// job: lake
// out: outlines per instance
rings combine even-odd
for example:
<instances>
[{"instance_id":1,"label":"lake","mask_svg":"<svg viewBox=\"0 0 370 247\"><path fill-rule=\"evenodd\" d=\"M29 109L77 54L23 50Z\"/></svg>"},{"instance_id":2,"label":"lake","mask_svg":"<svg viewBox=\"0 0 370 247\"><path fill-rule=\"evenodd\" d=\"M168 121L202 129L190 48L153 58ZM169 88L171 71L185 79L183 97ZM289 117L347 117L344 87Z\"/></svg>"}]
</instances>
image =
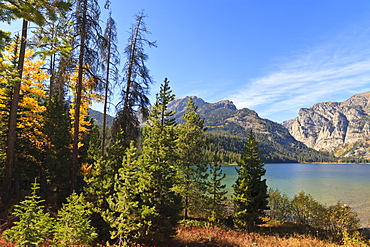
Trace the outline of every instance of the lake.
<instances>
[{"instance_id":1,"label":"lake","mask_svg":"<svg viewBox=\"0 0 370 247\"><path fill-rule=\"evenodd\" d=\"M265 178L269 188L279 189L282 192L287 194L290 198L294 195L302 191L312 195L318 201L324 204L329 205L335 204L339 201L348 205L357 212L363 226L370 227L370 165L366 164L311 164L289 163L283 163L281 164L265 164L266 172ZM237 178L237 174L235 170L236 165L224 165L222 168L226 176L224 180L228 190L232 193L232 186Z\"/></svg>"}]
</instances>

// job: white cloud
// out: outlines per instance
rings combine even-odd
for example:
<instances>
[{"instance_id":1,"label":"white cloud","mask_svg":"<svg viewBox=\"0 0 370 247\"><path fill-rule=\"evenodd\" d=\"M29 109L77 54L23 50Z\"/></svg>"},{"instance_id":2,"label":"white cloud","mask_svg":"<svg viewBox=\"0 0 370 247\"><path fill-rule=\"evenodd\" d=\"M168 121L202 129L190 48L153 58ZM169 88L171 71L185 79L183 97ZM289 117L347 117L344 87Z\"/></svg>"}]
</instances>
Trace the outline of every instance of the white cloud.
<instances>
[{"instance_id":1,"label":"white cloud","mask_svg":"<svg viewBox=\"0 0 370 247\"><path fill-rule=\"evenodd\" d=\"M297 114L299 108L309 107L316 103L324 101L343 101L342 96L349 97L356 93L362 93L370 89L370 48L369 37L363 37L363 34L350 39L354 42L349 42L348 38L338 38L330 44L327 44L314 50L307 51L299 57L289 58L290 61L278 66L278 69L264 77L255 79L250 82L230 96L239 109L246 107L257 111L263 117L268 118L277 113L280 117L280 121L290 119L282 117L286 114L288 118L293 112Z\"/></svg>"}]
</instances>

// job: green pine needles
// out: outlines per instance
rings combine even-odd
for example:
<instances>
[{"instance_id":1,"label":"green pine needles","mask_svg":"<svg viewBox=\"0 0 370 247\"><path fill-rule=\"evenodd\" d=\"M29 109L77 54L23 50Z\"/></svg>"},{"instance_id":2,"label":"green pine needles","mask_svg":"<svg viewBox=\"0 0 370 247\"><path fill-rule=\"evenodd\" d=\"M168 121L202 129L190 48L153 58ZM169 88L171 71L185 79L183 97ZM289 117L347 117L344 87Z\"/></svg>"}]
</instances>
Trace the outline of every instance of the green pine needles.
<instances>
[{"instance_id":1,"label":"green pine needles","mask_svg":"<svg viewBox=\"0 0 370 247\"><path fill-rule=\"evenodd\" d=\"M176 150L177 133L176 132L176 121L173 117L174 111L168 111L168 104L174 99L174 95L170 89L167 77L161 86L160 91L156 96L156 102L151 111L147 124L143 130L144 139L142 149L142 154L139 160L139 167L143 174L143 183L145 180L145 189L141 195L144 204L150 208L154 208L154 212L150 214L147 218L151 223L150 230L144 240L151 241L156 240L163 241L176 234L175 228L179 219L179 214L182 208L180 195L174 191L177 176L177 164L178 156Z\"/></svg>"},{"instance_id":2,"label":"green pine needles","mask_svg":"<svg viewBox=\"0 0 370 247\"><path fill-rule=\"evenodd\" d=\"M40 197L36 193L40 186L35 182L32 187L31 195L25 197L25 200L19 203L19 205L15 205L12 215L19 219L14 223L15 225L10 229L6 230L3 234L6 240L12 243L16 243L22 246L38 246L44 242L44 241L52 236L53 223L54 223L53 219L50 217L49 213L44 213L44 206L39 205L45 200L41 200Z\"/></svg>"},{"instance_id":3,"label":"green pine needles","mask_svg":"<svg viewBox=\"0 0 370 247\"><path fill-rule=\"evenodd\" d=\"M228 193L226 189L226 185L222 183L222 182L226 175L222 170L221 164L221 160L218 152L215 152L213 162L210 166L209 173L210 176L207 182L208 205L209 213L208 220L213 223L218 223L225 218L226 212L225 210L227 198L226 194Z\"/></svg>"},{"instance_id":4,"label":"green pine needles","mask_svg":"<svg viewBox=\"0 0 370 247\"><path fill-rule=\"evenodd\" d=\"M185 122L177 126L178 138L177 145L177 149L179 157L178 162L179 169L177 169L178 177L176 184L176 191L182 196L184 209L183 216L184 220L188 219L190 213L193 217L200 214L204 211L205 205L201 206L205 201L204 195L206 190L207 172L207 160L203 152L204 148L207 144L207 140L203 135L206 129L204 126L204 120L197 113L197 107L193 101L193 97L190 97L187 103L186 111L182 117Z\"/></svg>"},{"instance_id":5,"label":"green pine needles","mask_svg":"<svg viewBox=\"0 0 370 247\"><path fill-rule=\"evenodd\" d=\"M144 204L141 195L145 188L145 183L143 180L142 172L138 169L135 148L132 141L131 144L124 157L121 167L115 177L113 193L107 199L108 209L102 212L102 216L106 222L108 222L112 229L110 233L111 235L111 239L116 240L119 246L129 246L148 234L151 223L147 218L154 212L154 209Z\"/></svg>"},{"instance_id":6,"label":"green pine needles","mask_svg":"<svg viewBox=\"0 0 370 247\"><path fill-rule=\"evenodd\" d=\"M95 232L95 228L91 226L89 205L85 200L82 194L79 195L73 192L70 197L67 199L67 203L63 204L62 208L58 212L55 227L54 225L55 232L54 236L57 244L57 246L69 246L73 245L88 246L94 241L98 234Z\"/></svg>"},{"instance_id":7,"label":"green pine needles","mask_svg":"<svg viewBox=\"0 0 370 247\"><path fill-rule=\"evenodd\" d=\"M237 169L238 177L233 187L234 189L234 211L233 219L235 227L240 229L249 230L256 228L257 224L262 223L261 218L264 214L264 212L267 208L268 200L266 180L261 178L266 172L264 165L259 157L260 151L259 153L257 142L251 129L246 145L245 143L245 153L243 154L239 163L239 169Z\"/></svg>"},{"instance_id":8,"label":"green pine needles","mask_svg":"<svg viewBox=\"0 0 370 247\"><path fill-rule=\"evenodd\" d=\"M41 204L44 202L37 194L39 186L36 181L32 187L31 195L25 197L25 200L16 205L12 214L18 219L13 227L3 232L6 241L23 246L39 246L47 243L52 246L69 246L74 245L89 246L97 236L94 229L90 223L88 205L82 195L78 195L74 193L67 199L67 203L63 205L59 211L56 219L52 218L49 213L44 213L45 209Z\"/></svg>"}]
</instances>

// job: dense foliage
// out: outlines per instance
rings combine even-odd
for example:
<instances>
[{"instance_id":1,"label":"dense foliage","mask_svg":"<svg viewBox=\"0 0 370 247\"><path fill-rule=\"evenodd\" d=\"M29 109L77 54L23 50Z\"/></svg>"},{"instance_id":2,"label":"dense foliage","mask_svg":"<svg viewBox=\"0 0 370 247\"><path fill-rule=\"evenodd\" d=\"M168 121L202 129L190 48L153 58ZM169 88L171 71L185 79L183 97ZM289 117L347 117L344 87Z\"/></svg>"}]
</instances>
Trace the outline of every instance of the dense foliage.
<instances>
[{"instance_id":1,"label":"dense foliage","mask_svg":"<svg viewBox=\"0 0 370 247\"><path fill-rule=\"evenodd\" d=\"M268 214L273 218L281 222L288 221L293 221L299 224L309 226L317 230L320 230L320 234L327 238L331 239L337 242L342 242L348 240L348 236L352 236L352 239L358 237L358 229L360 228L358 216L349 206L339 202L334 205L327 206L322 204L317 201L310 195L303 192L303 191L291 198L277 190L269 189L269 210Z\"/></svg>"},{"instance_id":2,"label":"dense foliage","mask_svg":"<svg viewBox=\"0 0 370 247\"><path fill-rule=\"evenodd\" d=\"M259 157L260 153L252 130L245 145L245 153L242 154L242 157L236 169L238 174L237 180L233 186L234 191L233 195L234 209L233 220L236 227L240 229L245 229L249 230L255 228L257 225L262 223L261 219L264 214L264 212L267 208L267 189L266 180L261 177L265 175L265 171L264 164Z\"/></svg>"},{"instance_id":3,"label":"dense foliage","mask_svg":"<svg viewBox=\"0 0 370 247\"><path fill-rule=\"evenodd\" d=\"M321 152L308 148L302 143L298 143L298 146L281 145L281 140L271 140L272 136L259 133L255 133L256 139L259 143L261 153L262 161L266 163L291 163L300 162L337 162L338 160L331 154L325 152ZM236 163L243 151L244 144L247 139L247 132L250 130L242 130L236 135L230 134L230 129L223 130L221 131L217 129L211 128L211 126L206 126L210 129L205 133L208 139L215 145L219 147L223 163ZM212 153L206 152L211 156L212 156Z\"/></svg>"},{"instance_id":4,"label":"dense foliage","mask_svg":"<svg viewBox=\"0 0 370 247\"><path fill-rule=\"evenodd\" d=\"M246 135L246 130L235 124L221 126L228 112L223 108L210 118L205 120L190 97L180 121L174 117L175 112L169 109L169 104L175 97L166 78L160 88L153 106L149 107L149 86L153 81L145 64L148 58L144 49L156 45L146 39L145 35L150 34L144 23L145 13L139 13L129 34L128 43L124 50L125 58L122 75L118 75L119 56L117 48L115 23L110 14L104 34L100 25L100 1L94 0L59 1L0 1L0 20L10 22L18 18L24 18L22 35L11 38L9 34L0 30L0 138L1 220L8 229L3 232L4 238L9 242L23 246L51 245L56 246L88 246L94 243L123 246L129 246L137 243L160 246L175 236L180 219L202 218L206 224L214 225L226 223L238 228L251 229L259 226L267 203L266 181L261 178L265 172L257 147L261 146L263 161L327 161L330 157L307 149L299 144L288 149L278 146L284 137L278 140L260 133ZM105 109L101 126L95 125L89 114L89 108L95 102L103 102L106 108L110 103L109 92L118 89L122 96L114 121L114 127L110 132L107 127L109 118ZM226 196L223 173L220 165L225 163L238 163L239 177L234 187L234 215L227 220L228 214L226 207L230 202ZM328 215L342 219L346 214L352 217L353 225L348 226L346 221L332 221L326 230L351 229L356 226L355 216L338 204L325 210ZM297 214L307 199L304 195L284 202L293 210L281 215ZM312 223L312 216L306 216L306 211L294 217L302 223ZM32 37L26 39L28 31L28 22L34 22L37 26ZM139 126L139 117L148 118L144 127ZM110 11L110 1L106 0L104 7ZM244 110L239 118L252 113ZM273 129L268 123L262 128ZM272 206L276 215L278 206ZM122 84L116 83L122 77Z\"/></svg>"}]
</instances>

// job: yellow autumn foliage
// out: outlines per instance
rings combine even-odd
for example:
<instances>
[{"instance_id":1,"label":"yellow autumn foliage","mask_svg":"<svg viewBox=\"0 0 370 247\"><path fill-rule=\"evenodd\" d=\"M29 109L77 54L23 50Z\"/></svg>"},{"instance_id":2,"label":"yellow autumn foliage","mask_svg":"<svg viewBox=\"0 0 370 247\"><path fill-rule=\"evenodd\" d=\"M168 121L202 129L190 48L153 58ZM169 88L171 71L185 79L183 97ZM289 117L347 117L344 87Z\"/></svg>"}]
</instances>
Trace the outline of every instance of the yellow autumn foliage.
<instances>
[{"instance_id":1,"label":"yellow autumn foliage","mask_svg":"<svg viewBox=\"0 0 370 247\"><path fill-rule=\"evenodd\" d=\"M44 65L44 61L36 60L38 61L31 60L34 54L34 50L26 50L25 59L22 79L18 112L17 127L18 131L17 134L19 139L27 139L28 143L33 146L38 150L42 152L47 144L47 139L42 130L44 123L43 113L46 111L46 107L41 103L45 102L48 96L45 88L43 84L50 77L46 72L41 69ZM0 86L0 124L3 126L7 126L7 121L9 113L9 100L11 99L11 95L12 82L17 74L15 66L12 63L11 46L7 53L4 54L4 59L0 60L1 65ZM35 162L38 161L30 154L22 153L24 159ZM5 144L5 139L0 141Z\"/></svg>"},{"instance_id":2,"label":"yellow autumn foliage","mask_svg":"<svg viewBox=\"0 0 370 247\"><path fill-rule=\"evenodd\" d=\"M104 96L94 92L95 87L95 83L93 78L87 78L84 75L83 80L83 84L81 98L81 102L79 120L79 139L81 139L83 134L89 131L91 125L89 121L88 122L89 117L88 110L91 106L93 102L103 102ZM72 121L72 125L74 127L75 111L76 87L78 75L76 71L69 79L72 83L70 85L70 89L73 94L74 98L71 104L70 112L70 116ZM79 148L83 146L83 143L79 142L78 146ZM72 126L71 133L73 137L74 130Z\"/></svg>"}]
</instances>

